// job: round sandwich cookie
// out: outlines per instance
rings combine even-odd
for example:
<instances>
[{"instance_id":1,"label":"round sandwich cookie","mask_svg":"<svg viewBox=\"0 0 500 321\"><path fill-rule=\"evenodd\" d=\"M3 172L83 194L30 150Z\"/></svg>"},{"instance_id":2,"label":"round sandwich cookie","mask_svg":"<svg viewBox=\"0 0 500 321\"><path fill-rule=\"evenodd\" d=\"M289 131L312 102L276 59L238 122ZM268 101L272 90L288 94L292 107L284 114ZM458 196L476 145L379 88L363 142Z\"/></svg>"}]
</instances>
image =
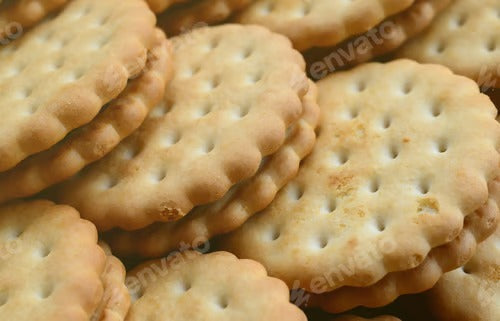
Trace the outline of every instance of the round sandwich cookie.
<instances>
[{"instance_id":1,"label":"round sandwich cookie","mask_svg":"<svg viewBox=\"0 0 500 321\"><path fill-rule=\"evenodd\" d=\"M430 289L438 282L442 275L463 265L472 258L476 251L478 244L494 233L497 227L500 214L498 203L500 199L500 181L498 178L489 183L489 201L478 210L465 218L464 228L456 239L449 243L432 249L422 264L412 269L398 272L391 272L375 284L365 287L343 287L327 293L319 294L312 294L308 302L308 306L315 306L332 313L337 313L349 310L359 306L363 306L372 308L385 306L389 304L400 296L406 294L420 293Z\"/></svg>"},{"instance_id":2,"label":"round sandwich cookie","mask_svg":"<svg viewBox=\"0 0 500 321\"><path fill-rule=\"evenodd\" d=\"M37 200L35 201L10 203L0 206L0 241L1 249L0 272L0 319L14 321L30 320L79 321L109 321L122 320L128 308L130 300L128 293L124 291L124 267L110 253L106 254L97 242L97 232L94 225L80 218L78 213L71 207L54 204L48 201Z\"/></svg>"},{"instance_id":3,"label":"round sandwich cookie","mask_svg":"<svg viewBox=\"0 0 500 321\"><path fill-rule=\"evenodd\" d=\"M156 29L156 41L148 56L148 61L146 67L136 79L130 80L125 90L115 99L105 106L101 112L88 124L75 130L60 142L48 150L41 152L29 157L12 169L5 172L0 172L0 202L15 198L30 196L44 189L71 177L80 171L85 166L103 157L113 149L116 145L139 127L146 118L151 109L162 100L166 85L173 75L171 53L171 47L163 32Z\"/></svg>"},{"instance_id":4,"label":"round sandwich cookie","mask_svg":"<svg viewBox=\"0 0 500 321\"><path fill-rule=\"evenodd\" d=\"M307 69L310 76L316 80L320 80L330 73L340 69L346 69L347 67L360 64L389 53L395 50L426 28L433 22L437 15L451 3L451 0L416 0L410 7L401 12L391 16L369 30L361 34L354 35L337 45L325 47L315 47L305 51L304 54L308 67Z\"/></svg>"},{"instance_id":5,"label":"round sandwich cookie","mask_svg":"<svg viewBox=\"0 0 500 321\"><path fill-rule=\"evenodd\" d=\"M266 270L259 263L249 260L240 260L230 253L224 252L218 252L202 255L197 252L176 252L177 254L161 259L144 263L129 273L126 282L132 297L133 304L125 321L140 321L144 320L155 321L165 320L166 316L172 321L216 321L232 320L265 321L283 320L292 321L306 321L307 319L303 312L289 301L289 290L282 281L267 276Z\"/></svg>"},{"instance_id":6,"label":"round sandwich cookie","mask_svg":"<svg viewBox=\"0 0 500 321\"><path fill-rule=\"evenodd\" d=\"M484 91L491 88L500 88L500 32L500 3L496 0L485 0L480 2L473 0L455 0L435 21L426 31L414 38L399 50L397 56L406 57L425 63L437 63L447 66L456 73L466 76L476 81Z\"/></svg>"},{"instance_id":7,"label":"round sandwich cookie","mask_svg":"<svg viewBox=\"0 0 500 321\"><path fill-rule=\"evenodd\" d=\"M279 190L297 174L301 160L309 154L314 146L315 138L314 128L318 122L319 110L317 99L317 87L310 81L309 91L303 98L303 104L304 112L300 120L291 127L287 134L286 141L277 152L263 159L258 172L251 178L232 187L223 198L210 204L196 207L184 217L174 222L167 223L159 222L137 231L126 231L115 229L103 235L107 241L118 255L129 257L160 257L171 251L180 249L184 243L193 246L205 242L215 236L235 230L254 214L262 210L271 203Z\"/></svg>"},{"instance_id":8,"label":"round sandwich cookie","mask_svg":"<svg viewBox=\"0 0 500 321\"><path fill-rule=\"evenodd\" d=\"M484 242L478 246L478 250L474 257L462 267L445 274L436 285L427 295L428 302L434 315L443 321L491 321L500 320L500 228L498 228L495 233ZM500 190L500 183L498 187Z\"/></svg>"},{"instance_id":9,"label":"round sandwich cookie","mask_svg":"<svg viewBox=\"0 0 500 321\"><path fill-rule=\"evenodd\" d=\"M68 4L59 14L49 18L8 45L0 46L0 110L2 117L0 124L0 171L5 171L12 168L25 158L38 152L48 149L63 139L69 132L90 122L108 102L119 95L126 86L128 79L136 77L142 70L146 62L147 52L154 44L155 36L155 17L143 0L75 0Z\"/></svg>"},{"instance_id":10,"label":"round sandwich cookie","mask_svg":"<svg viewBox=\"0 0 500 321\"><path fill-rule=\"evenodd\" d=\"M276 32L284 34L291 39L295 47L301 51L315 47L327 47L334 46L355 35L366 32L387 18L409 8L416 0L370 0L360 1L326 0L305 1L301 0L256 0L233 19L233 20L243 24L257 24L262 25Z\"/></svg>"},{"instance_id":11,"label":"round sandwich cookie","mask_svg":"<svg viewBox=\"0 0 500 321\"><path fill-rule=\"evenodd\" d=\"M137 131L121 143L107 156L84 169L80 174L58 186L50 193L50 197L75 207L83 217L92 221L102 232L117 226L126 230L137 230L153 223L177 220L186 215L195 206L209 203L222 198L232 186L252 176L256 173L263 158L276 152L285 140L287 129L299 119L303 112L302 99L309 87L303 59L286 38L258 26L226 25L199 29L189 34L171 39L174 47L174 77L167 88L163 101L153 109L148 118Z\"/></svg>"},{"instance_id":12,"label":"round sandwich cookie","mask_svg":"<svg viewBox=\"0 0 500 321\"><path fill-rule=\"evenodd\" d=\"M318 82L318 101L321 112L317 142L313 151L303 163L296 178L287 185L267 208L251 218L239 229L220 238L217 247L235 253L238 257L256 260L264 265L271 276L281 278L292 288L302 288L316 294L332 291L344 286L366 287L375 283L391 272L409 270L421 264L432 249L453 241L463 229L464 219L488 201L488 183L498 176L500 127L495 119L497 111L488 97L480 93L477 85L469 79L455 75L446 68L438 65L424 65L408 60L398 60L386 64L374 63L363 65L349 71L336 73Z\"/></svg>"}]
</instances>

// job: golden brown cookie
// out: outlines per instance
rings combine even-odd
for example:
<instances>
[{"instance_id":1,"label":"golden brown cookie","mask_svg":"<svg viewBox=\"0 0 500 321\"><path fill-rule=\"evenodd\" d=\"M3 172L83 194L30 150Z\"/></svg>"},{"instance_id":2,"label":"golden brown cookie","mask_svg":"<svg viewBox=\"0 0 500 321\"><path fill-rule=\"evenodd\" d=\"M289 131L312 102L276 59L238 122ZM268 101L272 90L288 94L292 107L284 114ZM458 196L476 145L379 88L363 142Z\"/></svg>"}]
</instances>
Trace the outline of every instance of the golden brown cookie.
<instances>
[{"instance_id":1,"label":"golden brown cookie","mask_svg":"<svg viewBox=\"0 0 500 321\"><path fill-rule=\"evenodd\" d=\"M318 139L313 151L300 168L298 176L287 185L267 208L247 221L241 228L222 237L219 246L243 258L249 258L261 262L272 276L282 279L291 287L298 286L314 293L325 293L344 286L370 286L389 273L411 269L421 264L432 249L453 241L463 229L464 218L480 208L488 199L488 183L498 175L500 126L495 120L496 110L487 96L481 94L474 81L452 74L447 68L436 65L424 65L408 60L398 60L385 64L371 63L343 72L335 73L317 83L321 113Z\"/></svg>"},{"instance_id":2,"label":"golden brown cookie","mask_svg":"<svg viewBox=\"0 0 500 321\"><path fill-rule=\"evenodd\" d=\"M61 140L71 131L91 121L105 104L117 96L125 88L127 80L138 75L146 62L147 50L151 48L154 41L155 18L143 0L74 0L59 14L50 18L7 46L0 46L0 111L2 115L0 123L0 171L8 170L30 155L48 149Z\"/></svg>"},{"instance_id":3,"label":"golden brown cookie","mask_svg":"<svg viewBox=\"0 0 500 321\"><path fill-rule=\"evenodd\" d=\"M177 220L186 215L193 207L218 200L234 185L254 175L263 157L275 153L284 142L287 129L300 118L303 109L301 100L309 87L303 59L292 47L288 39L258 26L225 25L199 29L191 33L172 39L174 50L174 78L167 88L163 101L151 112L149 117L138 130L104 158L88 167L76 177L58 186L53 192L53 197L78 209L83 216L96 224L99 230L104 231L117 227L127 230L140 229L153 223Z\"/></svg>"},{"instance_id":4,"label":"golden brown cookie","mask_svg":"<svg viewBox=\"0 0 500 321\"><path fill-rule=\"evenodd\" d=\"M88 321L98 308L103 297L103 285L101 277L104 272L106 257L102 249L98 246L96 229L90 222L82 220L74 209L67 206L55 205L49 201L36 201L12 203L0 206L0 244L3 250L0 265L0 319L16 321L41 320L66 321Z\"/></svg>"},{"instance_id":5,"label":"golden brown cookie","mask_svg":"<svg viewBox=\"0 0 500 321\"><path fill-rule=\"evenodd\" d=\"M451 0L416 0L414 4L403 12L394 15L388 18L367 32L353 36L339 44L333 47L315 47L303 53L308 64L308 73L314 79L318 80L339 69L344 69L348 67L366 62L393 51L426 28L434 21L435 17L450 4Z\"/></svg>"},{"instance_id":6,"label":"golden brown cookie","mask_svg":"<svg viewBox=\"0 0 500 321\"><path fill-rule=\"evenodd\" d=\"M119 256L159 257L173 250L181 248L186 244L192 247L213 237L236 229L254 214L265 208L274 198L279 190L297 174L301 160L309 154L314 146L315 138L314 129L318 121L319 113L319 108L317 104L317 88L311 81L308 93L303 98L304 113L299 121L292 126L288 131L287 139L277 152L264 159L257 173L251 178L232 187L223 198L213 203L195 208L183 218L175 222L166 223L160 222L140 230L128 232L116 229L108 233L104 236Z\"/></svg>"},{"instance_id":7,"label":"golden brown cookie","mask_svg":"<svg viewBox=\"0 0 500 321\"><path fill-rule=\"evenodd\" d=\"M466 76L476 81L483 90L491 88L500 88L500 32L500 5L498 0L485 0L481 1L471 0L455 0L435 21L430 28L405 45L397 54L401 57L406 57L427 63L437 63L447 66L456 73Z\"/></svg>"},{"instance_id":8,"label":"golden brown cookie","mask_svg":"<svg viewBox=\"0 0 500 321\"><path fill-rule=\"evenodd\" d=\"M155 45L149 53L147 65L138 78L131 80L120 96L112 101L88 124L74 131L62 141L48 150L32 156L23 161L14 168L0 174L0 202L15 198L30 196L48 187L71 177L89 164L103 157L140 126L147 116L150 110L161 101L165 91L166 83L173 77L171 46L161 31L157 29Z\"/></svg>"},{"instance_id":9,"label":"golden brown cookie","mask_svg":"<svg viewBox=\"0 0 500 321\"><path fill-rule=\"evenodd\" d=\"M337 45L352 36L366 32L387 18L410 7L415 0L372 0L356 1L334 0L256 0L233 20L245 24L260 24L276 32L282 33L290 38L297 49L302 51L314 47L324 47Z\"/></svg>"}]
</instances>

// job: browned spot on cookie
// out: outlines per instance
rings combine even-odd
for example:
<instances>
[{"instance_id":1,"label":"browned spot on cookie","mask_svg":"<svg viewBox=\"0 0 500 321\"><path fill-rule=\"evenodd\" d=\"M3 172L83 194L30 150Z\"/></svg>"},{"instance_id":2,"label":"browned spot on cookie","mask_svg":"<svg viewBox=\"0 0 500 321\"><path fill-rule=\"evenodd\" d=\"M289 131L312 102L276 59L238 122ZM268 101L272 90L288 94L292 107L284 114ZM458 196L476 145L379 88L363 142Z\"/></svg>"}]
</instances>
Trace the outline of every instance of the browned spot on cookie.
<instances>
[{"instance_id":1,"label":"browned spot on cookie","mask_svg":"<svg viewBox=\"0 0 500 321\"><path fill-rule=\"evenodd\" d=\"M352 216L357 216L361 218L365 217L365 212L362 208L358 207L354 208L347 208L344 210L347 215Z\"/></svg>"},{"instance_id":2,"label":"browned spot on cookie","mask_svg":"<svg viewBox=\"0 0 500 321\"><path fill-rule=\"evenodd\" d=\"M409 143L410 142L410 138L406 137L405 137L402 139L403 143Z\"/></svg>"},{"instance_id":3,"label":"browned spot on cookie","mask_svg":"<svg viewBox=\"0 0 500 321\"><path fill-rule=\"evenodd\" d=\"M172 202L165 202L161 204L159 209L160 215L166 219L166 221L173 221L178 219L184 216L184 214L181 209L176 206L177 205Z\"/></svg>"},{"instance_id":4,"label":"browned spot on cookie","mask_svg":"<svg viewBox=\"0 0 500 321\"><path fill-rule=\"evenodd\" d=\"M439 213L439 203L437 199L433 198L423 198L418 200L418 205L417 212L421 214L435 214Z\"/></svg>"},{"instance_id":5,"label":"browned spot on cookie","mask_svg":"<svg viewBox=\"0 0 500 321\"><path fill-rule=\"evenodd\" d=\"M354 176L351 174L340 173L338 174L334 174L329 176L329 183L330 187L334 189L336 191L336 195L343 196L347 195L349 192L353 190L352 181Z\"/></svg>"},{"instance_id":6,"label":"browned spot on cookie","mask_svg":"<svg viewBox=\"0 0 500 321\"><path fill-rule=\"evenodd\" d=\"M358 143L364 139L366 135L366 129L363 123L359 122L356 124L354 124L350 126L341 128L338 128L336 132L335 137L339 139L340 142L346 143L348 142L353 143L353 141L358 141Z\"/></svg>"}]
</instances>

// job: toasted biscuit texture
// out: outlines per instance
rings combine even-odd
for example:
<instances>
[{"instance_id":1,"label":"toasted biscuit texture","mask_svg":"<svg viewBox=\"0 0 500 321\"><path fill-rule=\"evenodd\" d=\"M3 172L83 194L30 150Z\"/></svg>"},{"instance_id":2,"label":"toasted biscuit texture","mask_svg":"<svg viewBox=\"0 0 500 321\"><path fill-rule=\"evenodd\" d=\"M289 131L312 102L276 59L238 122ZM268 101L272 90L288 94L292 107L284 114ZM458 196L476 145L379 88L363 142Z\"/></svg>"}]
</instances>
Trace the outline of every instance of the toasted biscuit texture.
<instances>
[{"instance_id":1,"label":"toasted biscuit texture","mask_svg":"<svg viewBox=\"0 0 500 321\"><path fill-rule=\"evenodd\" d=\"M173 67L171 47L163 33L157 28L157 38L154 47L148 54L148 62L145 69L138 78L131 80L126 88L119 97L109 103L102 112L100 112L92 122L74 131L62 141L48 150L32 156L20 163L15 168L0 174L0 201L32 195L48 187L71 177L87 165L103 157L141 125L152 108L162 100L166 85L173 75Z\"/></svg>"},{"instance_id":2,"label":"toasted biscuit texture","mask_svg":"<svg viewBox=\"0 0 500 321\"><path fill-rule=\"evenodd\" d=\"M6 204L0 207L0 242L2 250L2 259L0 263L0 319L21 321L40 320L67 321L67 320L88 321L98 306L103 296L103 285L100 277L104 271L106 258L104 252L97 244L97 233L95 227L89 222L81 219L75 210L67 206L57 206L50 202L41 200Z\"/></svg>"},{"instance_id":3,"label":"toasted biscuit texture","mask_svg":"<svg viewBox=\"0 0 500 321\"><path fill-rule=\"evenodd\" d=\"M472 259L461 268L455 270L444 275L437 284L428 294L428 301L434 314L441 320L446 321L500 320L500 271L500 228L497 228L496 232L478 247L478 251ZM496 184L496 188L500 191L500 184ZM496 200L500 203L500 197Z\"/></svg>"},{"instance_id":4,"label":"toasted biscuit texture","mask_svg":"<svg viewBox=\"0 0 500 321\"><path fill-rule=\"evenodd\" d=\"M136 76L143 68L146 61L147 51L153 44L155 18L143 0L74 0L60 14L49 19L7 46L0 46L0 110L2 117L0 124L0 171L5 171L13 167L26 157L49 148L64 138L70 131L91 121L105 104L117 96L125 87L128 79Z\"/></svg>"},{"instance_id":5,"label":"toasted biscuit texture","mask_svg":"<svg viewBox=\"0 0 500 321\"><path fill-rule=\"evenodd\" d=\"M354 35L366 32L390 16L407 9L415 0L370 0L360 1L326 0L307 1L301 0L256 0L234 20L244 24L258 24L263 25L274 31L284 34L290 38L298 50L304 50L314 47L334 46Z\"/></svg>"},{"instance_id":6,"label":"toasted biscuit texture","mask_svg":"<svg viewBox=\"0 0 500 321\"><path fill-rule=\"evenodd\" d=\"M500 125L495 121L496 110L489 99L480 93L476 84L467 78L454 75L444 67L436 65L422 65L409 60L398 60L385 64L367 64L349 71L336 73L318 82L321 115L317 142L313 151L300 168L298 176L281 191L269 207L251 218L239 229L222 237L219 246L243 258L250 258L262 263L272 276L285 280L290 287L297 285L314 293L324 293L343 286L370 286L391 272L408 270L421 264L431 249L450 242L458 236L463 227L464 218L482 206L488 199L487 183L498 175Z\"/></svg>"},{"instance_id":7,"label":"toasted biscuit texture","mask_svg":"<svg viewBox=\"0 0 500 321\"><path fill-rule=\"evenodd\" d=\"M302 57L293 49L287 39L258 26L225 25L200 29L172 40L174 47L174 78L167 88L164 100L151 113L140 129L124 141L106 157L88 167L77 177L57 187L53 196L62 203L71 204L103 231L116 227L128 230L140 229L156 221L173 221L185 216L193 207L220 199L235 184L255 174L263 157L274 153L284 142L286 129L300 118L302 111L301 99L309 87Z\"/></svg>"},{"instance_id":8,"label":"toasted biscuit texture","mask_svg":"<svg viewBox=\"0 0 500 321\"><path fill-rule=\"evenodd\" d=\"M500 180L496 179L489 184L490 198L484 206L473 214L466 217L464 227L459 236L448 244L432 249L422 264L415 268L409 270L389 273L383 279L372 285L364 288L354 287L343 287L331 292L312 296L309 302L310 306L316 306L333 313L337 313L349 310L358 306L381 307L389 304L401 295L413 293L420 293L430 289L438 282L442 275L463 265L472 258L476 251L478 244L495 232L500 214L497 202L500 198Z\"/></svg>"},{"instance_id":9,"label":"toasted biscuit texture","mask_svg":"<svg viewBox=\"0 0 500 321\"><path fill-rule=\"evenodd\" d=\"M299 121L290 128L284 145L274 154L269 156L264 160L255 176L232 187L223 198L213 203L195 208L185 217L175 222L167 223L155 223L148 227L137 231L129 232L117 229L110 232L105 237L116 253L121 256L158 257L178 248L184 243L194 245L207 240L217 235L227 233L239 227L254 214L263 209L273 200L279 190L297 174L301 160L309 154L314 146L315 138L314 129L318 121L319 113L319 108L317 104L317 90L315 84L310 82L309 92L303 98L304 113Z\"/></svg>"},{"instance_id":10,"label":"toasted biscuit texture","mask_svg":"<svg viewBox=\"0 0 500 321\"><path fill-rule=\"evenodd\" d=\"M485 0L480 2L473 0L457 0L439 16L429 29L413 39L398 52L398 56L411 58L421 62L443 64L459 74L464 75L474 80L483 88L500 88L500 32L500 5L498 0Z\"/></svg>"},{"instance_id":11,"label":"toasted biscuit texture","mask_svg":"<svg viewBox=\"0 0 500 321\"><path fill-rule=\"evenodd\" d=\"M295 321L306 321L307 319L301 310L289 302L289 294L288 289L282 281L268 277L264 268L256 262L249 260L240 260L230 253L224 252L218 252L205 255L198 255L192 252L178 253L177 257L173 255L170 260L164 259L148 262L133 270L127 278L132 297L136 299L126 319L128 321L145 320L156 321L165 320L165 314L172 321L218 321L233 320L264 321L284 320Z\"/></svg>"}]
</instances>

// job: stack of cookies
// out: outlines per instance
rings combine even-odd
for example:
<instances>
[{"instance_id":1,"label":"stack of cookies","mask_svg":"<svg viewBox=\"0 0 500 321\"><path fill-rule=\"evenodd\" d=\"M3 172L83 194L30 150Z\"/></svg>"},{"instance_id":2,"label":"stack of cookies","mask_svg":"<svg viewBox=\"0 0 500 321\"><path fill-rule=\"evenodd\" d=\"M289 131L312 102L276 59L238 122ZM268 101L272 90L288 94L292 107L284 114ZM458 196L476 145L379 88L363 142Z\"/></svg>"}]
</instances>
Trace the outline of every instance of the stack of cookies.
<instances>
[{"instance_id":1,"label":"stack of cookies","mask_svg":"<svg viewBox=\"0 0 500 321\"><path fill-rule=\"evenodd\" d=\"M495 104L500 86L500 2L463 0L367 0L363 2L336 0L64 0L0 1L0 184L0 320L152 321L175 320L275 320L306 321L310 310L322 310L327 320L417 320L390 305L401 295L427 292L416 301L438 320L500 321L500 290L498 242L500 211L500 131Z\"/></svg>"}]
</instances>

